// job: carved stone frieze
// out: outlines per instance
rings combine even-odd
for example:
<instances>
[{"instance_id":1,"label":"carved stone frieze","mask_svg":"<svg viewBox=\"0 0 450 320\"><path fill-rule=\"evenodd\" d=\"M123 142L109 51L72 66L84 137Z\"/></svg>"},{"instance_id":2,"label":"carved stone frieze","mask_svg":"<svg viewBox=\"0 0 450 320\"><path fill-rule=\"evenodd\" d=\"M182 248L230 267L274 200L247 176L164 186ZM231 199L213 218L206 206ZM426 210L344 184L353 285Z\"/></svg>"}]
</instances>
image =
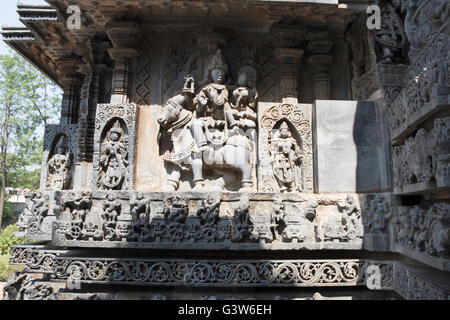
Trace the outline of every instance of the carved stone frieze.
<instances>
[{"instance_id":1,"label":"carved stone frieze","mask_svg":"<svg viewBox=\"0 0 450 320\"><path fill-rule=\"evenodd\" d=\"M4 286L4 295L3 300L57 300L57 295L54 291L52 287L47 284L39 284L38 280L30 275L25 274L21 274L17 272L10 276L10 277Z\"/></svg>"},{"instance_id":2,"label":"carved stone frieze","mask_svg":"<svg viewBox=\"0 0 450 320\"><path fill-rule=\"evenodd\" d=\"M407 266L407 265L399 263L395 263L394 272L394 284L396 292L405 299L410 300L449 300L450 295L450 291L448 287L445 283L436 283L436 281L431 282L429 277L431 272L424 274L413 268Z\"/></svg>"},{"instance_id":3,"label":"carved stone frieze","mask_svg":"<svg viewBox=\"0 0 450 320\"><path fill-rule=\"evenodd\" d=\"M61 254L66 253L66 250L57 250L47 249L42 245L29 245L19 245L11 246L10 251L9 265L25 265L27 268L27 272L46 273L52 273L54 264L54 259Z\"/></svg>"},{"instance_id":4,"label":"carved stone frieze","mask_svg":"<svg viewBox=\"0 0 450 320\"><path fill-rule=\"evenodd\" d=\"M259 146L258 150L259 162L258 175L259 191L266 192L300 192L309 193L313 192L313 160L312 139L311 116L311 105L284 104L266 104L260 103L259 108Z\"/></svg>"},{"instance_id":5,"label":"carved stone frieze","mask_svg":"<svg viewBox=\"0 0 450 320\"><path fill-rule=\"evenodd\" d=\"M423 1L406 1L402 3L403 8L402 9L405 13L404 24L405 32L408 38L410 44L409 53L409 58L414 62L418 57L418 56L427 46L431 42L438 36L442 34L448 33L450 9L449 1L443 0L425 0Z\"/></svg>"},{"instance_id":6,"label":"carved stone frieze","mask_svg":"<svg viewBox=\"0 0 450 320\"><path fill-rule=\"evenodd\" d=\"M70 279L79 281L83 283L119 283L123 282L162 286L168 285L175 286L229 286L250 287L257 286L278 287L295 285L304 287L327 286L358 286L363 285L361 270L364 262L357 260L304 260L292 261L284 260L280 261L246 260L239 261L217 260L185 260L181 261L175 260L125 259L77 258L69 258L59 257L55 267L55 279L64 280Z\"/></svg>"},{"instance_id":7,"label":"carved stone frieze","mask_svg":"<svg viewBox=\"0 0 450 320\"><path fill-rule=\"evenodd\" d=\"M449 133L450 123L450 117L438 118L434 121L434 128L428 132L424 129L419 129L415 135L408 138L403 145L394 146L392 159L393 163L394 189L396 194L408 194L430 192L436 189L447 189L450 185L449 169L450 153L450 137Z\"/></svg>"},{"instance_id":8,"label":"carved stone frieze","mask_svg":"<svg viewBox=\"0 0 450 320\"><path fill-rule=\"evenodd\" d=\"M392 97L392 105L387 108L389 115L389 123L392 141L396 143L400 141L408 134L414 131L418 124L435 114L444 111L450 104L450 100L449 61L448 54L450 46L447 40L448 34L440 34L417 56L415 61L409 67L408 72L404 72L404 78L406 81L402 87L400 93Z\"/></svg>"},{"instance_id":9,"label":"carved stone frieze","mask_svg":"<svg viewBox=\"0 0 450 320\"><path fill-rule=\"evenodd\" d=\"M336 249L362 249L363 223L358 198L354 195L303 196L289 193L284 196L275 197L271 194L260 194L256 193L241 197L232 193L214 193L203 195L196 193L181 193L176 196L166 193L121 192L112 194L79 192L80 193L66 193L57 195L60 210L53 228L53 244L57 246L92 247L166 248L205 249L219 250L226 248L234 250L279 249L317 249L321 248Z\"/></svg>"},{"instance_id":10,"label":"carved stone frieze","mask_svg":"<svg viewBox=\"0 0 450 320\"><path fill-rule=\"evenodd\" d=\"M133 188L134 175L135 129L137 114L137 106L133 104L120 105L101 104L97 106L96 127L94 139L93 176L93 185L95 189L112 190L126 190Z\"/></svg>"},{"instance_id":11,"label":"carved stone frieze","mask_svg":"<svg viewBox=\"0 0 450 320\"><path fill-rule=\"evenodd\" d=\"M17 224L19 231L13 234L17 237L25 237L31 240L39 241L44 240L51 240L52 229L52 225L56 218L55 217L53 211L53 193L43 192L34 192L25 194L25 208L19 217Z\"/></svg>"},{"instance_id":12,"label":"carved stone frieze","mask_svg":"<svg viewBox=\"0 0 450 320\"><path fill-rule=\"evenodd\" d=\"M448 216L450 205L444 202L436 202L428 206L402 206L398 208L393 218L391 223L393 227L393 250L440 269L450 271L450 236L449 238L450 223Z\"/></svg>"}]
</instances>

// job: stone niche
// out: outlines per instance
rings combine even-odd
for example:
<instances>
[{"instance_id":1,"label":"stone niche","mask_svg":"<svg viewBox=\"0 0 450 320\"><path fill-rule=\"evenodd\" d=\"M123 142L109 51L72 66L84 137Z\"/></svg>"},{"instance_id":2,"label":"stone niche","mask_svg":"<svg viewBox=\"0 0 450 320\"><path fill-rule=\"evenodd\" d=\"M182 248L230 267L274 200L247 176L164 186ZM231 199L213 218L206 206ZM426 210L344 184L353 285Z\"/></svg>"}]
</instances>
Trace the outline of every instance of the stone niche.
<instances>
[{"instance_id":1,"label":"stone niche","mask_svg":"<svg viewBox=\"0 0 450 320\"><path fill-rule=\"evenodd\" d=\"M98 105L95 123L94 149L93 160L93 178L92 185L94 189L105 190L129 190L133 188L134 174L135 129L137 114L137 108L135 104L119 105L113 105L106 104L102 105Z\"/></svg>"},{"instance_id":2,"label":"stone niche","mask_svg":"<svg viewBox=\"0 0 450 320\"><path fill-rule=\"evenodd\" d=\"M61 190L67 190L72 189L73 185L75 163L76 163L78 153L77 142L78 132L77 125L50 125L46 127L44 138L43 155L41 175L41 182L40 189L52 191Z\"/></svg>"}]
</instances>

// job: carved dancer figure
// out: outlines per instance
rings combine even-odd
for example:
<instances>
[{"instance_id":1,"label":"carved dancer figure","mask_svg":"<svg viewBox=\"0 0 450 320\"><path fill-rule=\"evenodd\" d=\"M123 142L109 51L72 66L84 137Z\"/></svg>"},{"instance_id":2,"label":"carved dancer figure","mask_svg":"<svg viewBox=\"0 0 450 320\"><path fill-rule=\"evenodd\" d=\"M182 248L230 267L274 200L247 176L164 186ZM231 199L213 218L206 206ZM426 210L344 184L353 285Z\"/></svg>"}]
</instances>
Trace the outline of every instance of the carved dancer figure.
<instances>
[{"instance_id":1,"label":"carved dancer figure","mask_svg":"<svg viewBox=\"0 0 450 320\"><path fill-rule=\"evenodd\" d=\"M280 192L287 192L302 191L301 178L302 152L302 148L298 144L295 139L292 138L287 122L283 122L273 138L269 140L270 149L272 156L272 162L273 172L280 188Z\"/></svg>"},{"instance_id":2,"label":"carved dancer figure","mask_svg":"<svg viewBox=\"0 0 450 320\"><path fill-rule=\"evenodd\" d=\"M342 218L343 226L346 232L347 237L352 240L358 237L362 237L362 230L360 221L361 215L360 211L356 205L354 198L350 196L347 196L346 201L343 205L338 203L338 207L343 210L343 216Z\"/></svg>"},{"instance_id":3,"label":"carved dancer figure","mask_svg":"<svg viewBox=\"0 0 450 320\"><path fill-rule=\"evenodd\" d=\"M128 154L123 140L124 138L124 133L119 121L116 121L114 125L107 134L106 141L102 144L100 158L100 162L102 169L102 173L99 188L102 189L111 189L120 190L126 175L126 169L128 165Z\"/></svg>"},{"instance_id":4,"label":"carved dancer figure","mask_svg":"<svg viewBox=\"0 0 450 320\"><path fill-rule=\"evenodd\" d=\"M47 186L48 190L62 190L68 188L70 182L70 178L68 174L72 166L72 158L70 154L67 149L67 139L65 136L61 136L55 148L55 152L48 162L48 173Z\"/></svg>"}]
</instances>

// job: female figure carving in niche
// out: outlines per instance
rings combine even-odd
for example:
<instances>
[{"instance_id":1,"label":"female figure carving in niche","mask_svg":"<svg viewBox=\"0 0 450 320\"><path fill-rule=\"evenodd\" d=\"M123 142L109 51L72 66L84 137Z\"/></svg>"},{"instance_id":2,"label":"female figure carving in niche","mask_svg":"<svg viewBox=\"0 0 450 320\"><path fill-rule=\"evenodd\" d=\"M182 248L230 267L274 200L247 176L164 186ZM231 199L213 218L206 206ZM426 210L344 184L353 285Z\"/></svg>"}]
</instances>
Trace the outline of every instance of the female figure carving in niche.
<instances>
[{"instance_id":1,"label":"female figure carving in niche","mask_svg":"<svg viewBox=\"0 0 450 320\"><path fill-rule=\"evenodd\" d=\"M256 77L256 71L250 67L242 67L239 73L238 82L238 87L233 92L234 103L232 105L232 109L228 110L226 114L228 123L230 124L230 128L233 128L237 126L244 130L256 128L257 115L254 110L257 104L258 93L255 87L251 87L250 83L253 82Z\"/></svg>"},{"instance_id":2,"label":"female figure carving in niche","mask_svg":"<svg viewBox=\"0 0 450 320\"><path fill-rule=\"evenodd\" d=\"M70 184L70 179L69 172L72 166L72 161L71 156L67 150L67 139L64 135L59 138L59 141L55 147L55 151L52 157L48 162L48 171L47 188L50 190L62 190L67 188Z\"/></svg>"},{"instance_id":3,"label":"female figure carving in niche","mask_svg":"<svg viewBox=\"0 0 450 320\"><path fill-rule=\"evenodd\" d=\"M297 141L293 139L287 123L284 121L277 132L275 133L273 138L269 137L269 149L272 156L272 166L274 175L280 187L280 192L289 192L302 191L302 183L301 185L302 178L301 174L302 158L302 148L298 145Z\"/></svg>"},{"instance_id":4,"label":"female figure carving in niche","mask_svg":"<svg viewBox=\"0 0 450 320\"><path fill-rule=\"evenodd\" d=\"M106 138L101 147L100 162L102 175L100 177L100 182L99 189L121 189L124 180L126 175L126 169L128 165L128 153L125 146L124 139L124 133L119 121L116 121L114 125L107 134Z\"/></svg>"}]
</instances>

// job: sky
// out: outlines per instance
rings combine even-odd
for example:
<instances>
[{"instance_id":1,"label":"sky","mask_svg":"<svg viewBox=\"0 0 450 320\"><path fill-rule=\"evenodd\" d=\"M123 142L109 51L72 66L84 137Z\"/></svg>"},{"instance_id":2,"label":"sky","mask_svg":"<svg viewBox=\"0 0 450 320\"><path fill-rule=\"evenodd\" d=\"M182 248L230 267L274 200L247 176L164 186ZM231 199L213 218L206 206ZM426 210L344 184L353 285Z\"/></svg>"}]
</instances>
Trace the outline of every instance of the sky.
<instances>
[{"instance_id":1,"label":"sky","mask_svg":"<svg viewBox=\"0 0 450 320\"><path fill-rule=\"evenodd\" d=\"M16 11L17 9L17 3L19 2L23 4L40 5L46 5L47 3L43 0L0 0L0 25L2 26L6 25L7 26L23 26L23 24L19 21L19 17ZM8 46L0 39L0 54L6 54Z\"/></svg>"}]
</instances>

